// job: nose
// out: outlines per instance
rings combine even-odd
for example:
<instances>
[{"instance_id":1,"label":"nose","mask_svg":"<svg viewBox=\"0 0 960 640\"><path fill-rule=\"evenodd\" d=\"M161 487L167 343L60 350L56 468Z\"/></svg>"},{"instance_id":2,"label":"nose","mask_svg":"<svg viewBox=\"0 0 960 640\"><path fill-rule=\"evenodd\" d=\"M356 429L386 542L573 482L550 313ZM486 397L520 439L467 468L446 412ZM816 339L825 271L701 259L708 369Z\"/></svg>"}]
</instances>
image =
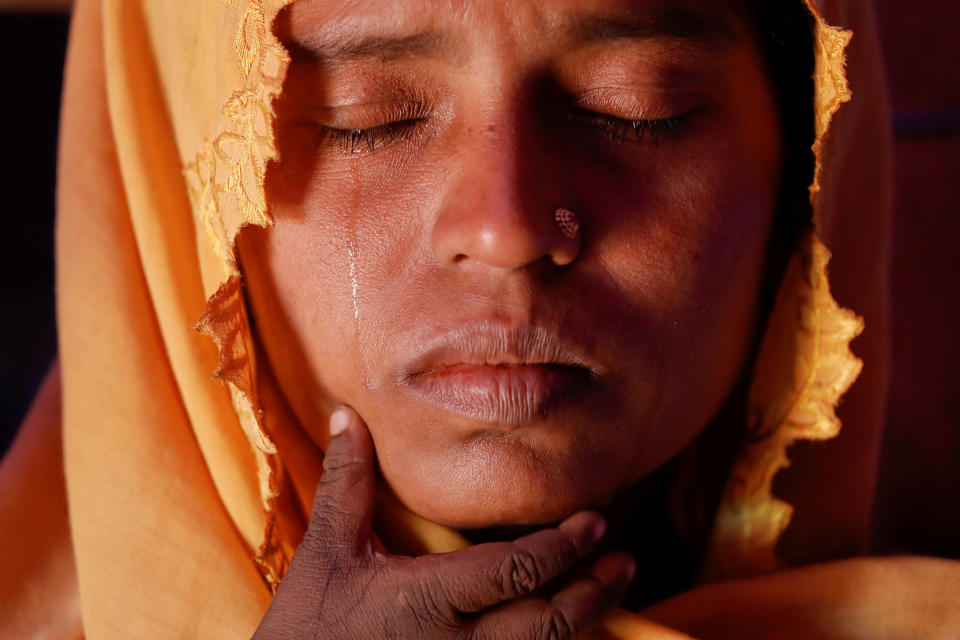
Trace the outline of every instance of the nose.
<instances>
[{"instance_id":1,"label":"nose","mask_svg":"<svg viewBox=\"0 0 960 640\"><path fill-rule=\"evenodd\" d=\"M499 135L490 133L489 127L481 139L461 149L460 160L446 191L442 196L432 232L432 249L437 261L445 266L466 265L482 265L504 270L516 270L546 258L555 266L565 266L575 261L580 251L580 236L565 235L555 219L555 211L563 203L551 202L548 194L558 191L549 182L548 160L521 148L510 134Z\"/></svg>"}]
</instances>

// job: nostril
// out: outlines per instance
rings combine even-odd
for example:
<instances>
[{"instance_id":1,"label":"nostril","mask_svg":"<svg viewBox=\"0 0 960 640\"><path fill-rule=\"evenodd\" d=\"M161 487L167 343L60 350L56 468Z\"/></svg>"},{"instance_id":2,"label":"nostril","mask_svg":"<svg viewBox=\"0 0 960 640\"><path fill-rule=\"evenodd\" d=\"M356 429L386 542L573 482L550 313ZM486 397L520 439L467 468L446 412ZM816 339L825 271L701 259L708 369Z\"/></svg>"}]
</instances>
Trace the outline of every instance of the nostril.
<instances>
[{"instance_id":1,"label":"nostril","mask_svg":"<svg viewBox=\"0 0 960 640\"><path fill-rule=\"evenodd\" d=\"M558 209L553 215L543 212L537 216L517 211L481 212L447 211L436 221L433 233L434 252L438 261L449 266L477 263L500 269L518 269L547 257L554 265L564 266L573 262L580 253L580 219L567 209Z\"/></svg>"}]
</instances>

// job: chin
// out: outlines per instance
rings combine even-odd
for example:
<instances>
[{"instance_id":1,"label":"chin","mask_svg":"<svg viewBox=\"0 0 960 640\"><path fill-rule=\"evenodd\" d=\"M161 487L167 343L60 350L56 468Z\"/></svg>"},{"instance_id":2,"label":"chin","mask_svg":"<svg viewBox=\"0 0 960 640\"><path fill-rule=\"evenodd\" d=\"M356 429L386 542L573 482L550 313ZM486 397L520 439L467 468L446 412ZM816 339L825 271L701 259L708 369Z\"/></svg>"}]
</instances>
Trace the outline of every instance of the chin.
<instances>
[{"instance_id":1,"label":"chin","mask_svg":"<svg viewBox=\"0 0 960 640\"><path fill-rule=\"evenodd\" d=\"M440 503L427 501L422 504L401 499L406 507L418 515L431 521L455 529L482 529L492 527L500 527L530 525L543 525L558 522L582 509L598 506L587 500L556 500L555 496L543 495L532 495L505 504L495 492L493 495L474 495L470 499Z\"/></svg>"},{"instance_id":2,"label":"chin","mask_svg":"<svg viewBox=\"0 0 960 640\"><path fill-rule=\"evenodd\" d=\"M557 522L582 509L595 508L607 503L620 487L613 465L593 464L584 459L570 459L568 452L553 456L526 447L500 446L494 447L466 446L446 455L420 457L403 471L394 474L390 468L384 468L384 477L399 500L414 513L431 521L456 529L477 529L500 526L537 525Z\"/></svg>"}]
</instances>

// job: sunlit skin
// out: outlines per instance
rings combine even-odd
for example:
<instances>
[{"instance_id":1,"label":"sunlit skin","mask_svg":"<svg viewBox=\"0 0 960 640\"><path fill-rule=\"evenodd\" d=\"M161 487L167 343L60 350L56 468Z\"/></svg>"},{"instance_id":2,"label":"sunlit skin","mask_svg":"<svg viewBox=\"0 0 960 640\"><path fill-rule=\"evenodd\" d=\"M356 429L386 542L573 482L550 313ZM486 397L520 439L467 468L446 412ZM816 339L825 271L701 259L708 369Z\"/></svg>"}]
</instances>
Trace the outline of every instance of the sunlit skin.
<instances>
[{"instance_id":1,"label":"sunlit skin","mask_svg":"<svg viewBox=\"0 0 960 640\"><path fill-rule=\"evenodd\" d=\"M758 325L760 283L780 185L779 121L753 24L736 3L618 0L348 2L300 0L280 19L279 32L294 57L279 107L279 163L270 169L267 186L272 228L243 230L240 246L249 299L267 357L297 417L320 446L326 445L327 414L338 403L354 407L370 428L382 478L407 507L430 520L460 528L553 522L583 508L600 506L677 454L709 423L729 395L747 359ZM569 354L575 365L468 356L449 348L424 370L410 370L422 347L464 327L503 332L543 331L549 353ZM458 384L529 374L535 389L556 370L563 387L542 403L533 391L516 401L480 390L453 404L447 400ZM553 216L560 206L576 213L581 233L574 239L561 233ZM445 385L438 401L420 386Z\"/></svg>"}]
</instances>

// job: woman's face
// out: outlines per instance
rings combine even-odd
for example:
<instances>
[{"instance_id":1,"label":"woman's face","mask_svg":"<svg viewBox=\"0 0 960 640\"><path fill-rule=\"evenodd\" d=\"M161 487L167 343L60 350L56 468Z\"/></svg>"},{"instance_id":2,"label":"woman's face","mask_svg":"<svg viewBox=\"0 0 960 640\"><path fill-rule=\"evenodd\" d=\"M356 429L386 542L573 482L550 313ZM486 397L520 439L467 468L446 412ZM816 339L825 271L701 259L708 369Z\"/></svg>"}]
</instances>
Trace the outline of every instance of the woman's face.
<instances>
[{"instance_id":1,"label":"woman's face","mask_svg":"<svg viewBox=\"0 0 960 640\"><path fill-rule=\"evenodd\" d=\"M282 17L279 32L294 57L278 109L280 161L268 175L268 199L275 224L269 230L249 229L241 233L241 253L260 340L296 415L322 447L330 405L351 404L369 424L383 477L408 508L432 520L457 527L546 522L608 499L676 454L712 419L737 379L756 331L759 285L781 177L778 115L751 21L736 2L663 0L411 0L407 2L300 0ZM563 235L554 218L558 207L575 212L581 229L574 239Z\"/></svg>"}]
</instances>

